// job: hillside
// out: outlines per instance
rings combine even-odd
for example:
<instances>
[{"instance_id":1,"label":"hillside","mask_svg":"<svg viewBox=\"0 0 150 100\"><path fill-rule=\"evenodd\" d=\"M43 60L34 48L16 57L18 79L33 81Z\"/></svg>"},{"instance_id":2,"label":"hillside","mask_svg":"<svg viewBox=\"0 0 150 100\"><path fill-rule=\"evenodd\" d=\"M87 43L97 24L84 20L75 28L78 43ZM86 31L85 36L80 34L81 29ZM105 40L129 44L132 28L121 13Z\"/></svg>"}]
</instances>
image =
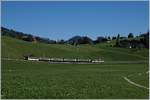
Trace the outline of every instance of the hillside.
<instances>
[{"instance_id":1,"label":"hillside","mask_svg":"<svg viewBox=\"0 0 150 100\"><path fill-rule=\"evenodd\" d=\"M148 49L144 49L138 50L134 49L120 48L110 47L108 43L99 44L95 45L90 45L86 44L82 45L74 46L67 44L52 44L36 43L28 42L5 36L2 36L1 40L2 52L2 58L19 58L23 59L23 55L32 54L37 57L58 57L63 58L61 57L68 58L101 58L105 60L106 61L133 61L144 60L148 60Z\"/></svg>"}]
</instances>

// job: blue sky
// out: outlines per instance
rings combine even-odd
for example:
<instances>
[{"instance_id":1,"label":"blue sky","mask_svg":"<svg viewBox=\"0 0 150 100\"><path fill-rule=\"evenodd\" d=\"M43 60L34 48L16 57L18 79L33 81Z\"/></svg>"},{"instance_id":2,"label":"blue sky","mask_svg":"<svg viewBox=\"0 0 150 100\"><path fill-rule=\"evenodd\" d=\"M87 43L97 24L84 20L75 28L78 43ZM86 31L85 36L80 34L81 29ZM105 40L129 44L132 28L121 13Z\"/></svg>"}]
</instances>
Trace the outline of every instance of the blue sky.
<instances>
[{"instance_id":1,"label":"blue sky","mask_svg":"<svg viewBox=\"0 0 150 100\"><path fill-rule=\"evenodd\" d=\"M84 2L80 1L72 2L74 1L69 2L51 1L37 1L39 2L31 1L15 1L4 1L6 2L2 2L2 26L19 31L43 37L57 40L62 39L68 39L76 35L84 36L88 36L94 39L99 36L115 36L119 33L122 36L126 36L130 32L134 33L134 35L138 35L140 32L144 32L148 31L149 23L148 5L148 1L113 1L98 1L92 2L94 1Z\"/></svg>"}]
</instances>

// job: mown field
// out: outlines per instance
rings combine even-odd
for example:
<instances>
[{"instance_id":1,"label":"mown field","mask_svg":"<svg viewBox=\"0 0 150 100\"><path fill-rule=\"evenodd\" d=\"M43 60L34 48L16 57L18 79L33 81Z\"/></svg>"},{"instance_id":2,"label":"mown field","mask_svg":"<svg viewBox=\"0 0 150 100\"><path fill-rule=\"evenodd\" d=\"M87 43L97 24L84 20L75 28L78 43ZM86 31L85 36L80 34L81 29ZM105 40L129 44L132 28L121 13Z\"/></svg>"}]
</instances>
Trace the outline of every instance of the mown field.
<instances>
[{"instance_id":1,"label":"mown field","mask_svg":"<svg viewBox=\"0 0 150 100\"><path fill-rule=\"evenodd\" d=\"M137 87L129 83L122 78L122 76L128 77L135 80L140 84L144 86L148 86L148 74L145 73L148 71L148 64L98 64L92 65L70 64L53 64L33 62L29 62L7 61L2 61L2 98L45 98L81 98L116 98L148 98L148 90L143 88ZM143 73L140 76L139 73Z\"/></svg>"},{"instance_id":2,"label":"mown field","mask_svg":"<svg viewBox=\"0 0 150 100\"><path fill-rule=\"evenodd\" d=\"M1 69L2 77L1 86L2 98L15 98L13 99L26 98L35 99L39 98L44 99L49 98L58 98L56 99L64 98L64 99L68 98L72 99L77 98L96 99L101 98L107 99L111 98L120 99L136 99L141 98L145 99L149 97L149 90L144 88L138 87L126 81L123 77L127 77L134 82L143 86L148 87L149 83L149 73L147 73L149 69L148 60L148 49L143 49L139 50L133 49L127 49L110 47L107 43L103 44L93 45L81 45L76 47L69 45L56 45L44 44L38 43L36 44L15 39L8 37L2 37L2 58L21 59L16 61L14 60L2 60L2 64ZM53 64L42 62L20 61L23 59L23 55L30 53L38 57L55 57L78 58L103 58L106 62L102 64ZM113 63L114 62L118 62L120 61L129 61L129 63ZM141 61L145 61L142 63L130 63L132 61L136 62Z\"/></svg>"}]
</instances>

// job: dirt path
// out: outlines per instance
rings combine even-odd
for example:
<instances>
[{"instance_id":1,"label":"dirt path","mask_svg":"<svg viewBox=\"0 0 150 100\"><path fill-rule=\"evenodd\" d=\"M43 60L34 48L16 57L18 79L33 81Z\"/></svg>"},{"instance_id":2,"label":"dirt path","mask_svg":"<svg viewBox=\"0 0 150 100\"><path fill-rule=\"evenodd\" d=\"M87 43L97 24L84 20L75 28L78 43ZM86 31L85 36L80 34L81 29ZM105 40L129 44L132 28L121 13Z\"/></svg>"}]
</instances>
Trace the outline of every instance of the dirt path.
<instances>
[{"instance_id":1,"label":"dirt path","mask_svg":"<svg viewBox=\"0 0 150 100\"><path fill-rule=\"evenodd\" d=\"M129 83L137 87L144 88L144 89L148 89L149 91L149 88L136 83L130 80L126 77L123 76L123 79L127 81Z\"/></svg>"}]
</instances>

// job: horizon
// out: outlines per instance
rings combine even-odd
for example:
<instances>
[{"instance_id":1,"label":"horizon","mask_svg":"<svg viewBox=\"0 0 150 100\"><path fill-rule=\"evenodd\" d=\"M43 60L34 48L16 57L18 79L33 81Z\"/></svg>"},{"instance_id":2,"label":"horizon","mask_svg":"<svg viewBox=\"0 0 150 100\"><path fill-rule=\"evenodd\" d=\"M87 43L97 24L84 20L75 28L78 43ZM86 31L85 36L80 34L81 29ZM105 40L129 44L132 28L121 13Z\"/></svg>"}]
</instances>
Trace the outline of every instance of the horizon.
<instances>
[{"instance_id":1,"label":"horizon","mask_svg":"<svg viewBox=\"0 0 150 100\"><path fill-rule=\"evenodd\" d=\"M117 34L120 34L120 36L127 36L130 32L134 34L135 37L141 33L139 32L143 33L147 32L149 24L148 1L106 1L108 2L102 1L89 1L91 2L84 1L80 2L76 1L72 2L66 1L61 2L61 1L57 2L51 1L42 1L38 2L32 1L2 1L2 26L6 28L21 32L38 36L45 38L49 38L51 40L62 40L60 39L66 40L72 37L77 35L81 36L85 36L89 37L94 40L95 39L99 36L108 37L117 36Z\"/></svg>"}]
</instances>

